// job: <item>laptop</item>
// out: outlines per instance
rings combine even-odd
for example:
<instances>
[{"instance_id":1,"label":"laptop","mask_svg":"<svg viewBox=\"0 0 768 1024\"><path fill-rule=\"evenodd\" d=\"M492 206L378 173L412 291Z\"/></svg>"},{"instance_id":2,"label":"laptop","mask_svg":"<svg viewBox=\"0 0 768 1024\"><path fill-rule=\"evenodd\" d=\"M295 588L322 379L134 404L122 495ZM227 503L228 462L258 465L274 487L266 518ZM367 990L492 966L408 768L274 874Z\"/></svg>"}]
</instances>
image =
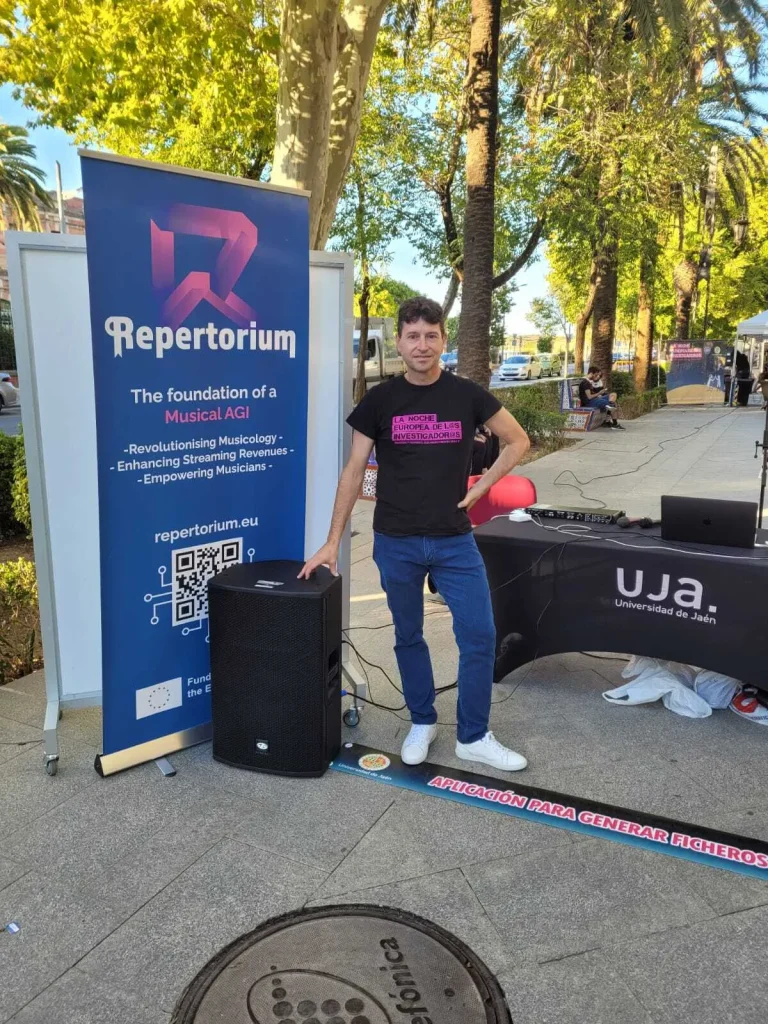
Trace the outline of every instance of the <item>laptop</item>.
<instances>
[{"instance_id":1,"label":"laptop","mask_svg":"<svg viewBox=\"0 0 768 1024\"><path fill-rule=\"evenodd\" d=\"M664 540L689 543L744 548L755 548L758 504L751 502L672 496L666 495L661 497L661 535Z\"/></svg>"}]
</instances>

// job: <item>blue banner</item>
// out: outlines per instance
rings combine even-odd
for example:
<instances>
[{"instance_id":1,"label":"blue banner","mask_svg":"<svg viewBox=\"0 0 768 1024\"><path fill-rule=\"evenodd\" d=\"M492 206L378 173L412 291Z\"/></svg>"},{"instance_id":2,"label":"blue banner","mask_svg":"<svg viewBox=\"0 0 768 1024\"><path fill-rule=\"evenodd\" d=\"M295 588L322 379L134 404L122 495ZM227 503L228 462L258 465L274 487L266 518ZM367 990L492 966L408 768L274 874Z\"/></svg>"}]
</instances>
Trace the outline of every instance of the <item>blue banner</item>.
<instances>
[{"instance_id":1,"label":"blue banner","mask_svg":"<svg viewBox=\"0 0 768 1024\"><path fill-rule=\"evenodd\" d=\"M210 684L207 579L235 562L304 558L308 355L309 253L307 196L84 153L82 163L95 382L100 521L104 755L108 755L204 725L210 721Z\"/></svg>"}]
</instances>

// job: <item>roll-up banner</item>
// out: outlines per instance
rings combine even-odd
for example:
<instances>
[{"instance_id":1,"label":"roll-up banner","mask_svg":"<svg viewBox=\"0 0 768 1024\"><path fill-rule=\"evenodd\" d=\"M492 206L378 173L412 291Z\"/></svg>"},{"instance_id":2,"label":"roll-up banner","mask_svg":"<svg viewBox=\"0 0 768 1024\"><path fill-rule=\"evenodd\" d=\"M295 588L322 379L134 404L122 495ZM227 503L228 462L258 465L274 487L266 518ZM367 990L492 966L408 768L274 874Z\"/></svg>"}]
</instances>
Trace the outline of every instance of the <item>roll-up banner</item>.
<instances>
[{"instance_id":1,"label":"roll-up banner","mask_svg":"<svg viewBox=\"0 0 768 1024\"><path fill-rule=\"evenodd\" d=\"M237 562L304 557L308 364L309 244L307 194L83 151L82 158L95 387L99 497L103 674L103 751L95 767L105 775L199 742L210 736L210 678L207 583L211 576Z\"/></svg>"}]
</instances>

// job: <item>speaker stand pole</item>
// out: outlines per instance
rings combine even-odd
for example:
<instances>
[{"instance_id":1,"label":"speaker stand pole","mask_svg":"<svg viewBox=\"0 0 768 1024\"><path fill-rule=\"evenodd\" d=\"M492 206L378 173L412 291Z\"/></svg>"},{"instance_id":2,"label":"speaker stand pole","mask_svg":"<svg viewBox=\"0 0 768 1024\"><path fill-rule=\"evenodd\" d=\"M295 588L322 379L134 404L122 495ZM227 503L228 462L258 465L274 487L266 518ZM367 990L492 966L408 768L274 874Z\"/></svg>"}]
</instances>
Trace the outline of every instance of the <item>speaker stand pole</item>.
<instances>
[{"instance_id":1,"label":"speaker stand pole","mask_svg":"<svg viewBox=\"0 0 768 1024\"><path fill-rule=\"evenodd\" d=\"M358 702L359 697L365 699L368 695L368 688L367 683L355 665L348 660L342 664L341 674L344 685L344 689L350 689L352 697L352 704L348 711L352 710L356 713L358 720L363 708Z\"/></svg>"}]
</instances>

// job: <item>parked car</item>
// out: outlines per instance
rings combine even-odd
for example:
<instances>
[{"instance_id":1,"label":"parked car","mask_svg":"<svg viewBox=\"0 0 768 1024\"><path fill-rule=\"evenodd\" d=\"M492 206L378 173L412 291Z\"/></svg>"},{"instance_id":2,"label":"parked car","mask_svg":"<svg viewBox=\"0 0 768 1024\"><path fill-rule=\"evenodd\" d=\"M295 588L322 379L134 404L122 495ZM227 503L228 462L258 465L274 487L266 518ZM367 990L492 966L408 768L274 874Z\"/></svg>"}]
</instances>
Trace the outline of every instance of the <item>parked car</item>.
<instances>
[{"instance_id":1,"label":"parked car","mask_svg":"<svg viewBox=\"0 0 768 1024\"><path fill-rule=\"evenodd\" d=\"M541 365L541 375L549 377L561 375L562 367L561 359L558 354L544 353L538 353L538 358Z\"/></svg>"},{"instance_id":2,"label":"parked car","mask_svg":"<svg viewBox=\"0 0 768 1024\"><path fill-rule=\"evenodd\" d=\"M14 386L11 376L6 373L0 373L0 412L6 407L18 406L19 402L19 394L18 389Z\"/></svg>"},{"instance_id":3,"label":"parked car","mask_svg":"<svg viewBox=\"0 0 768 1024\"><path fill-rule=\"evenodd\" d=\"M454 351L445 353L441 357L441 365L443 370L452 373L457 373L458 352Z\"/></svg>"},{"instance_id":4,"label":"parked car","mask_svg":"<svg viewBox=\"0 0 768 1024\"><path fill-rule=\"evenodd\" d=\"M538 354L520 354L508 357L500 366L498 372L499 379L503 382L507 381L527 379L536 379L542 376L542 366Z\"/></svg>"}]
</instances>

